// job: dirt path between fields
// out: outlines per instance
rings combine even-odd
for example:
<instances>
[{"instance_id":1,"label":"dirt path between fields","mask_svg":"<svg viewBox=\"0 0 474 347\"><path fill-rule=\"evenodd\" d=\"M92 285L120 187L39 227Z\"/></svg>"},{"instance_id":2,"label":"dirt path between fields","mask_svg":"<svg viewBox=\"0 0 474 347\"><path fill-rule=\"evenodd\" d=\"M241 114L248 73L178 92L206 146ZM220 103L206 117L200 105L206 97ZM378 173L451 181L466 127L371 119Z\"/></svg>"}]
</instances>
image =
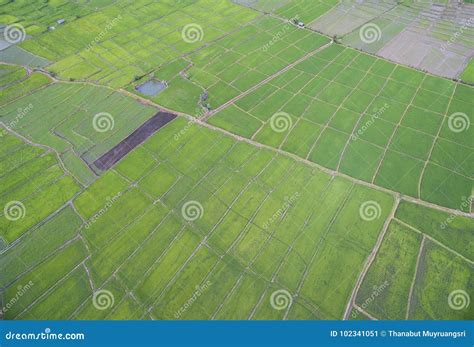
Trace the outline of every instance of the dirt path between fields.
<instances>
[{"instance_id":1,"label":"dirt path between fields","mask_svg":"<svg viewBox=\"0 0 474 347\"><path fill-rule=\"evenodd\" d=\"M205 121L215 114L226 108L230 105L249 94L258 89L258 88L291 69L298 64L304 61L310 57L324 49L334 43L332 41L328 43L305 55L274 74L268 77L264 80L255 85L254 86L238 95L217 108L199 118L200 120Z\"/></svg>"}]
</instances>

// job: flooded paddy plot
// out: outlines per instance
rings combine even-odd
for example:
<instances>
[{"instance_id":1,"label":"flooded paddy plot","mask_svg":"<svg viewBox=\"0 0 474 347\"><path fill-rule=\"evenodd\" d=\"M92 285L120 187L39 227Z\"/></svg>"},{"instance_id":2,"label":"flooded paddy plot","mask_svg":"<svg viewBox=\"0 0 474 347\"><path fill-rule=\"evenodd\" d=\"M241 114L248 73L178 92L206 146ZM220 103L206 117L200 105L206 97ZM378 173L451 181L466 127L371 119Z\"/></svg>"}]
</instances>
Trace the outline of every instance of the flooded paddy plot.
<instances>
[{"instance_id":1,"label":"flooded paddy plot","mask_svg":"<svg viewBox=\"0 0 474 347\"><path fill-rule=\"evenodd\" d=\"M449 2L445 4L437 3L400 3L393 1L378 1L362 0L358 2L343 2L312 23L310 27L323 33L330 35L342 36L342 42L354 47L382 56L392 61L430 72L437 75L452 78L456 78L460 76L474 54L474 5L465 3Z\"/></svg>"},{"instance_id":2,"label":"flooded paddy plot","mask_svg":"<svg viewBox=\"0 0 474 347\"><path fill-rule=\"evenodd\" d=\"M375 1L361 0L344 0L339 4L307 26L310 28L331 36L335 35L340 36L346 35L362 25L373 20L375 18L395 7L398 1L393 0Z\"/></svg>"},{"instance_id":3,"label":"flooded paddy plot","mask_svg":"<svg viewBox=\"0 0 474 347\"><path fill-rule=\"evenodd\" d=\"M167 84L161 81L156 80L152 79L139 85L135 87L136 90L145 95L150 96L155 96L157 95L164 90L167 86Z\"/></svg>"}]
</instances>

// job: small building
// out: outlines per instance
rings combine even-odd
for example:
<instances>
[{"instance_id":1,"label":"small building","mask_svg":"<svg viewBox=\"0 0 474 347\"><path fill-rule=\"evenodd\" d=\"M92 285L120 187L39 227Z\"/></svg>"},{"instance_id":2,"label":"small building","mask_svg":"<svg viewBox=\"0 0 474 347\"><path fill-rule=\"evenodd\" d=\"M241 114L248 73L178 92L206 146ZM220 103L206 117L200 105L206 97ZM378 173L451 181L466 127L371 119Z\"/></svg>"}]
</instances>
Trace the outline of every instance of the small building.
<instances>
[{"instance_id":1,"label":"small building","mask_svg":"<svg viewBox=\"0 0 474 347\"><path fill-rule=\"evenodd\" d=\"M58 19L57 21L57 25L58 23L60 25L65 23L65 19Z\"/></svg>"}]
</instances>

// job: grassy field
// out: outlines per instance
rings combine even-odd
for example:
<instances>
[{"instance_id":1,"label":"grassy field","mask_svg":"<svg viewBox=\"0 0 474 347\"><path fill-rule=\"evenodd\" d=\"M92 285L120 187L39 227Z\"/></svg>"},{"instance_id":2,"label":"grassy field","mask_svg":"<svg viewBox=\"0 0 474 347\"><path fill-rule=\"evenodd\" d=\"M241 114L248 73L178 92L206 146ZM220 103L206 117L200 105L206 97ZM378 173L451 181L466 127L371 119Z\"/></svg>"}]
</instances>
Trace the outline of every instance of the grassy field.
<instances>
[{"instance_id":1,"label":"grassy field","mask_svg":"<svg viewBox=\"0 0 474 347\"><path fill-rule=\"evenodd\" d=\"M211 117L209 122L231 132L297 155L325 167L398 192L449 207L469 211L470 206L460 207L463 199L470 196L472 188L472 148L473 128L469 126L472 118L471 112L474 89L403 67L339 45L331 45L238 100L234 104Z\"/></svg>"},{"instance_id":2,"label":"grassy field","mask_svg":"<svg viewBox=\"0 0 474 347\"><path fill-rule=\"evenodd\" d=\"M86 186L94 180L95 176L87 165L91 166L96 159L116 145L145 121L156 113L155 109L140 104L131 98L118 93L108 88L84 84L70 84L62 83L53 85L4 106L2 121L15 131L34 142L49 146L59 153L66 168L81 182ZM20 114L18 110L27 110ZM61 112L53 111L61 108Z\"/></svg>"},{"instance_id":3,"label":"grassy field","mask_svg":"<svg viewBox=\"0 0 474 347\"><path fill-rule=\"evenodd\" d=\"M36 7L24 1L1 1L0 24L23 26L27 35L18 43L0 41L0 163L0 319L299 319L474 319L473 305L468 305L474 284L474 219L472 215L474 88L460 81L438 77L346 46L343 40L293 25L293 17L312 27L341 7L337 0L268 0L94 1L83 2L45 1ZM163 109L178 116L131 150L108 170L101 170L93 163L121 143ZM157 95L146 95L138 89L146 82L160 82L163 88Z\"/></svg>"},{"instance_id":4,"label":"grassy field","mask_svg":"<svg viewBox=\"0 0 474 347\"><path fill-rule=\"evenodd\" d=\"M176 120L156 134L75 198L72 207L64 207L44 224L6 253L7 269L5 300L15 295L16 287L33 282L34 286L15 308L6 312L6 318L40 318L45 317L90 319L131 317L147 319L207 319L214 318L237 319L341 319L357 278L383 227L384 222L394 208L393 196L327 174L279 154L239 142L194 124L178 139L174 136L186 126L185 120ZM376 281L393 280L388 293L377 299L384 302L368 312L382 318L403 318L405 313L392 310L393 305L400 311L406 301L415 266L421 237L419 233L392 220L380 250L361 288L358 298L363 298ZM95 310L93 294L100 290L111 293L115 303L106 310ZM409 224L411 214L420 214L416 205L401 203L396 217ZM283 290L291 302L282 309L273 309L271 295ZM74 299L53 312L51 308L72 288L81 288ZM36 256L20 262L19 254L41 245L37 240L49 244ZM65 216L74 221L67 230L58 230L58 225ZM374 216L361 208L369 200L377 211ZM473 228L471 219L462 220L464 232ZM198 290L200 298L182 308ZM52 271L55 276L41 276ZM387 309L392 315L384 316Z\"/></svg>"}]
</instances>

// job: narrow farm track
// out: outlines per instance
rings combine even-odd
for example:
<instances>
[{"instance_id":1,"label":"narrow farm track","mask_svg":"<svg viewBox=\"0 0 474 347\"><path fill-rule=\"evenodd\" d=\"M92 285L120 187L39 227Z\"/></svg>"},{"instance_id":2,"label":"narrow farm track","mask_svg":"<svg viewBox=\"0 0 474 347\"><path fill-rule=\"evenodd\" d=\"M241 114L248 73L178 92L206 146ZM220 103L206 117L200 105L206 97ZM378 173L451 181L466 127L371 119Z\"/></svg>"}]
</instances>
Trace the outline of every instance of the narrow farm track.
<instances>
[{"instance_id":1,"label":"narrow farm track","mask_svg":"<svg viewBox=\"0 0 474 347\"><path fill-rule=\"evenodd\" d=\"M408 201L424 206L432 208L458 216L474 218L474 213L470 213L457 210L435 204L394 191L368 182L357 179L340 172L326 168L313 162L286 151L269 146L230 132L221 128L212 125L201 119L197 119L190 115L164 107L154 102L127 91L120 89L119 92L132 97L142 103L170 112L172 112L188 120L190 124L196 124L221 133L233 138L238 141L245 142L259 148L264 148L271 151L277 152L282 155L293 159L320 170L331 175L336 176L343 177L355 183L362 185L397 196L401 196L402 199Z\"/></svg>"},{"instance_id":2,"label":"narrow farm track","mask_svg":"<svg viewBox=\"0 0 474 347\"><path fill-rule=\"evenodd\" d=\"M200 120L204 122L206 121L215 114L221 111L252 92L256 90L261 86L269 82L275 78L281 75L295 66L324 49L331 45L333 43L332 41L305 55L276 73L268 77L264 80L260 82L244 92L233 98L217 108L199 118Z\"/></svg>"},{"instance_id":3,"label":"narrow farm track","mask_svg":"<svg viewBox=\"0 0 474 347\"><path fill-rule=\"evenodd\" d=\"M407 302L406 314L405 319L409 319L411 305L413 292L417 276L421 257L422 257L425 242L426 238L424 234L423 236L420 245L420 246L416 262L415 269L413 276L412 282L410 287L409 294Z\"/></svg>"}]
</instances>

